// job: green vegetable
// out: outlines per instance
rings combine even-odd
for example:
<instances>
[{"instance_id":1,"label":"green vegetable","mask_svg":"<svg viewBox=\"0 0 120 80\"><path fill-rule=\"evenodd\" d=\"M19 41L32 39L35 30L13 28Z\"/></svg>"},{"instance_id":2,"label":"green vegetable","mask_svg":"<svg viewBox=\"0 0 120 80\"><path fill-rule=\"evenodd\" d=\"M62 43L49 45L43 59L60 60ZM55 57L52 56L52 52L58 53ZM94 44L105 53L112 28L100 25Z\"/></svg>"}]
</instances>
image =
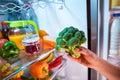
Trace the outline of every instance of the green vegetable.
<instances>
[{"instance_id":1,"label":"green vegetable","mask_svg":"<svg viewBox=\"0 0 120 80\"><path fill-rule=\"evenodd\" d=\"M84 34L84 32L79 30L80 29L75 28L72 26L68 27L65 28L61 31L56 39L56 44L57 42L56 46L56 50L61 50L62 49L69 53L69 54L75 58L79 58L80 56L80 54L78 54L73 50L76 48L82 46L80 45L86 42L85 32Z\"/></svg>"},{"instance_id":2,"label":"green vegetable","mask_svg":"<svg viewBox=\"0 0 120 80\"><path fill-rule=\"evenodd\" d=\"M4 43L2 47L2 49L0 49L0 53L1 57L2 57L7 60L9 60L18 56L20 51L16 45L13 41L8 41Z\"/></svg>"},{"instance_id":3,"label":"green vegetable","mask_svg":"<svg viewBox=\"0 0 120 80\"><path fill-rule=\"evenodd\" d=\"M56 80L60 80L57 78L53 79Z\"/></svg>"},{"instance_id":4,"label":"green vegetable","mask_svg":"<svg viewBox=\"0 0 120 80\"><path fill-rule=\"evenodd\" d=\"M34 77L30 76L31 77L21 76L21 79L24 80L34 80Z\"/></svg>"}]
</instances>

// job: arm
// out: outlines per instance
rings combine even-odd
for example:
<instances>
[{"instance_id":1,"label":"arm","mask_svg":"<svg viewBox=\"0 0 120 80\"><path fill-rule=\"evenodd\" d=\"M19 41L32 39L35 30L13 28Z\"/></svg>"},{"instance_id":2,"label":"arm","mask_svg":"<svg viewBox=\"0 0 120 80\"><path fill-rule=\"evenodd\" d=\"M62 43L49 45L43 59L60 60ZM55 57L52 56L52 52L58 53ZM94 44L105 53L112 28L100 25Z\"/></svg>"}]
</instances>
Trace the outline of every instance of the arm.
<instances>
[{"instance_id":1,"label":"arm","mask_svg":"<svg viewBox=\"0 0 120 80\"><path fill-rule=\"evenodd\" d=\"M91 51L83 47L80 48L75 49L75 51L79 54L81 54L80 58L77 58L77 59L70 56L68 57L75 61L90 68L94 69L100 73L101 74L108 78L110 80L120 80L120 68L113 65L102 59L98 57Z\"/></svg>"},{"instance_id":2,"label":"arm","mask_svg":"<svg viewBox=\"0 0 120 80\"><path fill-rule=\"evenodd\" d=\"M120 80L120 67L117 67L113 65L102 59L98 58L96 62L96 65L92 68L94 69L100 73L101 74L108 78L110 80Z\"/></svg>"}]
</instances>

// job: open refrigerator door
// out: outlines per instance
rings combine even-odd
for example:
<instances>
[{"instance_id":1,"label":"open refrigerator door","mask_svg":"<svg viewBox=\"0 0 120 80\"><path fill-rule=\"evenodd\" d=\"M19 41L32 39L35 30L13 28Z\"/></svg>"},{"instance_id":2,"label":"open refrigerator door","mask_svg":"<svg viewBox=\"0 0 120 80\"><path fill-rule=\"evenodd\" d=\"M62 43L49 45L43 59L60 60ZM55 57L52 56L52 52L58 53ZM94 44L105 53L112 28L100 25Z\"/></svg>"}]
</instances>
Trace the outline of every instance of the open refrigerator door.
<instances>
[{"instance_id":1,"label":"open refrigerator door","mask_svg":"<svg viewBox=\"0 0 120 80\"><path fill-rule=\"evenodd\" d=\"M120 29L116 27L118 26L117 25L120 23L114 22L114 19L117 17L114 15L119 14L120 9L119 6L120 6L119 4L119 0L98 0L97 5L98 3L97 7L98 9L96 10L99 10L95 12L97 12L98 20L98 25L97 23L98 28L98 48L97 55L102 58L106 60L112 64L116 66L119 66L120 61L119 52L119 39L120 41L119 37L115 36L118 35L119 35L119 31L116 31ZM100 80L107 80L105 76L101 75L98 72L97 75L97 79ZM116 26L115 27L115 28L112 27Z\"/></svg>"}]
</instances>

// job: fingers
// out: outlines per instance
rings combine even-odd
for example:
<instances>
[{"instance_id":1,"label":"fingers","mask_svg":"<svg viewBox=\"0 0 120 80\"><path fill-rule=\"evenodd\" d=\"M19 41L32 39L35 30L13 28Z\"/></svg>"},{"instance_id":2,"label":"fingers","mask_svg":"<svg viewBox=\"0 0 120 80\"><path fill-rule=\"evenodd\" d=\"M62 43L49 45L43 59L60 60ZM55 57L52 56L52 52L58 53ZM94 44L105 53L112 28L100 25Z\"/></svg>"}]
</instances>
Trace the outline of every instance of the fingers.
<instances>
[{"instance_id":1,"label":"fingers","mask_svg":"<svg viewBox=\"0 0 120 80\"><path fill-rule=\"evenodd\" d=\"M67 57L73 61L77 62L81 64L81 59L79 58L74 58L68 54L67 56L69 56Z\"/></svg>"},{"instance_id":2,"label":"fingers","mask_svg":"<svg viewBox=\"0 0 120 80\"><path fill-rule=\"evenodd\" d=\"M87 55L88 55L89 51L87 48L81 46L80 48L75 48L75 51L80 54Z\"/></svg>"}]
</instances>

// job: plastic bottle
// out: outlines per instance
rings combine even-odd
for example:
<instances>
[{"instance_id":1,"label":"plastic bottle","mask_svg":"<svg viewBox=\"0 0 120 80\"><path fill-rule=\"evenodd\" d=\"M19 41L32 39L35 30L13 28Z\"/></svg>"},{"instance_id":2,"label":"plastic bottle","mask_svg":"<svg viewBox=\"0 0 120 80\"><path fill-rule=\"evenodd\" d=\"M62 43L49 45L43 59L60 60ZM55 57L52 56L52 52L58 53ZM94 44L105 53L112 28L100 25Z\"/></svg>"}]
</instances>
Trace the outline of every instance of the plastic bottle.
<instances>
[{"instance_id":1,"label":"plastic bottle","mask_svg":"<svg viewBox=\"0 0 120 80\"><path fill-rule=\"evenodd\" d=\"M120 13L113 13L112 17L113 16L111 27L110 34L110 53L108 54L115 56L116 56L120 55Z\"/></svg>"}]
</instances>

